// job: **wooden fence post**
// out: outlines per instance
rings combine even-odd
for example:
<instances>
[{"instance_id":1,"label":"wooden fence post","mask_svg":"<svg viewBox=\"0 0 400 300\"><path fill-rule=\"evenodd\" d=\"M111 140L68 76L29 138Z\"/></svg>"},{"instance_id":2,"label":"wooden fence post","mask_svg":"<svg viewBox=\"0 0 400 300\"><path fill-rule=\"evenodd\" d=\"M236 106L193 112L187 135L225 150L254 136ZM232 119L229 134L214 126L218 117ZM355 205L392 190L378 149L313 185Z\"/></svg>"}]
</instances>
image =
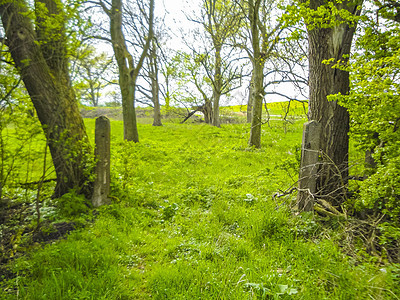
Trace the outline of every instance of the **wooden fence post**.
<instances>
[{"instance_id":1,"label":"wooden fence post","mask_svg":"<svg viewBox=\"0 0 400 300\"><path fill-rule=\"evenodd\" d=\"M299 190L297 200L299 210L304 211L312 211L314 204L314 197L317 186L317 175L319 167L318 163L319 159L321 125L317 121L313 120L305 123L303 126L303 136L299 177Z\"/></svg>"},{"instance_id":2,"label":"wooden fence post","mask_svg":"<svg viewBox=\"0 0 400 300\"><path fill-rule=\"evenodd\" d=\"M96 119L95 128L95 155L96 161L94 190L92 199L92 203L94 207L98 207L102 205L109 204L112 202L108 197L110 190L110 122L108 118L104 116L101 116Z\"/></svg>"}]
</instances>

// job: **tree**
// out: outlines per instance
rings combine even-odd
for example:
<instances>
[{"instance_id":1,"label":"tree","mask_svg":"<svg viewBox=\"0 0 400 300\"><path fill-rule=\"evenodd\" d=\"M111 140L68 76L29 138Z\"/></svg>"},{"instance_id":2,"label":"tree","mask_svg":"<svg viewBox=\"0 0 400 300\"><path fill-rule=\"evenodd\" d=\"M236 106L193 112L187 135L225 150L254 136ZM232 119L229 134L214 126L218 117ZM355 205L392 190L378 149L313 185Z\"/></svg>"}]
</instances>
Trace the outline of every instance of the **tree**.
<instances>
[{"instance_id":1,"label":"tree","mask_svg":"<svg viewBox=\"0 0 400 300\"><path fill-rule=\"evenodd\" d=\"M327 199L332 204L340 204L344 195L346 183L348 179L349 115L347 110L336 101L328 101L328 95L341 94L349 94L349 71L339 68L332 68L332 65L347 63L358 18L363 0L353 1L328 1L312 0L308 2L300 1L303 5L300 14L305 17L308 34L309 48L309 106L308 119L317 121L321 125L320 144L321 154L323 161L319 166L318 177L316 183L316 196ZM300 209L312 210L314 196L310 197L304 194L300 198ZM302 165L301 168L308 167Z\"/></svg>"},{"instance_id":2,"label":"tree","mask_svg":"<svg viewBox=\"0 0 400 300\"><path fill-rule=\"evenodd\" d=\"M156 40L153 38L150 51L149 61L150 61L149 65L150 69L151 87L152 101L154 105L153 115L153 126L162 126L161 117L160 105L159 96L159 87L158 72L159 74L158 68L157 51Z\"/></svg>"},{"instance_id":3,"label":"tree","mask_svg":"<svg viewBox=\"0 0 400 300\"><path fill-rule=\"evenodd\" d=\"M241 22L241 18L235 2L224 0L204 0L203 2L204 12L202 24L205 30L209 35L212 41L214 58L212 76L210 72L208 73L212 83L213 93L213 105L212 124L217 127L220 127L220 118L219 113L220 99L222 94L227 93L227 88L232 81L238 77L233 74L229 74L228 76L224 76L223 72L224 68L226 72L229 68L223 67L223 59L222 54L223 48L231 37L238 31ZM206 67L206 71L210 71L207 64ZM203 60L203 65L205 65L206 60Z\"/></svg>"},{"instance_id":4,"label":"tree","mask_svg":"<svg viewBox=\"0 0 400 300\"><path fill-rule=\"evenodd\" d=\"M251 116L251 129L250 133L249 146L253 146L257 148L261 147L262 106L265 93L264 84L264 67L266 62L272 57L274 48L279 40L279 35L281 30L279 22L275 27L268 26L268 21L271 16L275 5L273 1L263 0L249 0L242 5L242 12L247 15L247 19L249 31L248 35L251 43L251 48L244 45L241 46L247 51L252 65L252 73L249 92L248 109L252 109ZM244 38L245 42L248 39Z\"/></svg>"},{"instance_id":5,"label":"tree","mask_svg":"<svg viewBox=\"0 0 400 300\"><path fill-rule=\"evenodd\" d=\"M160 92L159 70L160 66L160 53L162 50L162 41L166 34L165 24L161 18L156 18L153 22L153 32L143 69L139 76L137 87L139 94L136 98L138 103L139 102L153 107L153 126L162 126L161 117ZM135 44L143 49L146 45L147 41L147 29L142 25L149 22L145 16L138 20L137 16L132 15L132 12L128 12L130 16L128 24L133 29L129 31L135 34ZM142 24L141 28L133 23L138 22Z\"/></svg>"},{"instance_id":6,"label":"tree","mask_svg":"<svg viewBox=\"0 0 400 300\"><path fill-rule=\"evenodd\" d=\"M264 77L263 72L268 44L264 41L265 35L264 33L261 39L262 45L260 50L260 27L259 29L260 20L259 13L261 4L261 0L248 0L248 16L250 24L251 37L253 53L252 62L253 66L252 79L250 86L250 101L252 105L251 131L250 132L249 146L253 146L257 148L261 148L262 103L264 96Z\"/></svg>"},{"instance_id":7,"label":"tree","mask_svg":"<svg viewBox=\"0 0 400 300\"><path fill-rule=\"evenodd\" d=\"M143 75L139 77L147 85L139 84L137 86L137 91L144 96L140 99L138 96L136 101L153 107L153 126L162 126L161 116L160 93L159 70L159 57L157 52L158 48L155 36L153 38L150 47L148 55L143 70Z\"/></svg>"},{"instance_id":8,"label":"tree","mask_svg":"<svg viewBox=\"0 0 400 300\"><path fill-rule=\"evenodd\" d=\"M102 91L109 85L113 84L112 80L111 80L106 77L110 77L110 69L113 69L113 60L104 52L97 55L95 48L87 45L82 51L79 51L74 59L75 72L73 80L75 92L79 95L80 102L85 102L95 107L99 105L99 100L102 95Z\"/></svg>"},{"instance_id":9,"label":"tree","mask_svg":"<svg viewBox=\"0 0 400 300\"><path fill-rule=\"evenodd\" d=\"M213 102L212 100L213 90L210 86L211 81L208 72L204 73L204 69L201 67L205 65L204 61L205 57L194 52L192 55L185 53L180 53L183 70L181 70L178 74L181 78L179 84L186 89L185 93L192 96L187 99L190 99L193 108L197 111L201 111L204 116L205 123L209 124L213 124ZM189 82L193 84L195 88L194 90L198 92L198 94L194 94L194 91L191 91L187 86Z\"/></svg>"},{"instance_id":10,"label":"tree","mask_svg":"<svg viewBox=\"0 0 400 300\"><path fill-rule=\"evenodd\" d=\"M68 65L66 27L67 18L62 9L62 2L57 0L41 0L35 1L36 17L36 33L33 25L27 3L23 0L0 2L0 12L3 26L6 37L6 43L31 99L43 128L52 157L57 177L57 184L55 190L55 196L60 196L74 189L90 197L92 186L90 177L91 173L90 164L90 149L83 121L80 115L77 102L71 84L68 71Z\"/></svg>"},{"instance_id":11,"label":"tree","mask_svg":"<svg viewBox=\"0 0 400 300\"><path fill-rule=\"evenodd\" d=\"M110 32L112 44L119 71L119 83L121 91L122 99L124 130L124 139L131 141L138 142L139 138L137 128L135 105L135 96L136 84L139 74L148 51L153 37L154 4L154 0L150 0L148 20L148 33L145 44L142 49L140 56L136 64L134 62L134 57L129 51L123 29L123 12L125 11L122 4L122 0L112 0L110 9L106 6L105 2L101 1L99 3L110 20ZM136 3L141 13L144 13L144 9L138 0ZM134 34L140 34L137 30ZM132 23L130 24L133 26L136 24Z\"/></svg>"},{"instance_id":12,"label":"tree","mask_svg":"<svg viewBox=\"0 0 400 300\"><path fill-rule=\"evenodd\" d=\"M199 97L203 102L202 104L197 106L199 110L203 113L204 117L205 124L215 124L215 119L213 116L216 111L213 109L215 101L213 101L215 94L213 88L212 98L207 89L210 81L209 77L202 75L199 69L201 65L200 61L207 71L206 65L201 55L196 55L196 53L193 53L193 62L188 68L192 83L194 83L196 90L200 93L201 97ZM189 57L186 61L190 61Z\"/></svg>"},{"instance_id":13,"label":"tree","mask_svg":"<svg viewBox=\"0 0 400 300\"><path fill-rule=\"evenodd\" d=\"M160 87L160 91L163 96L165 103L165 108L169 110L171 102L173 92L171 90L172 81L176 70L176 68L179 63L178 61L174 61L173 59L169 59L165 53L165 51L161 51L161 60L160 72L164 78L164 83L165 84Z\"/></svg>"},{"instance_id":14,"label":"tree","mask_svg":"<svg viewBox=\"0 0 400 300\"><path fill-rule=\"evenodd\" d=\"M187 109L187 115L184 120L185 121L196 112L199 111L203 113L204 117L204 121L208 124L212 124L212 86L209 73L205 72L204 61L206 56L197 53L193 50L192 54L180 51L179 50L169 63L168 72L167 74L170 82L172 78L176 86L172 98L181 105L184 105Z\"/></svg>"}]
</instances>

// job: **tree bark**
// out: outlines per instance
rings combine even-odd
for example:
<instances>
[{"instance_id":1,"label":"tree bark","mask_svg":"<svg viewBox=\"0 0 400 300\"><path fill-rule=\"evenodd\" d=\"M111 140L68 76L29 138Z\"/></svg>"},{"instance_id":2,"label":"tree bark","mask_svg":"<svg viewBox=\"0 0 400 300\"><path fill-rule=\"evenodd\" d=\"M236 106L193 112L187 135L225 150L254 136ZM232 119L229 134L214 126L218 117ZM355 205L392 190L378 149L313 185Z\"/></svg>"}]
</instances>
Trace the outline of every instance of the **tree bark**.
<instances>
[{"instance_id":1,"label":"tree bark","mask_svg":"<svg viewBox=\"0 0 400 300\"><path fill-rule=\"evenodd\" d=\"M320 145L323 163L321 165L317 182L317 196L325 198L334 204L340 203L348 180L349 113L341 106L335 101L328 101L327 96L338 93L349 94L349 73L321 62L325 60L334 59L334 64L340 60L345 63L350 52L352 40L356 28L343 23L330 28L311 27L308 23L309 57L309 108L308 117L310 121L314 120L321 124L321 130ZM344 0L342 4L336 4L338 9L346 9L354 15L360 15L356 5ZM310 8L315 10L322 5L322 1L315 0L310 2ZM358 1L360 6L363 1Z\"/></svg>"},{"instance_id":2,"label":"tree bark","mask_svg":"<svg viewBox=\"0 0 400 300\"><path fill-rule=\"evenodd\" d=\"M212 120L213 120L212 116L213 116L212 104L211 100L210 100L206 97L205 96L205 100L203 112L206 125L207 124L212 124Z\"/></svg>"},{"instance_id":3,"label":"tree bark","mask_svg":"<svg viewBox=\"0 0 400 300\"><path fill-rule=\"evenodd\" d=\"M263 71L264 64L258 59L257 59L253 68L254 80L254 87L252 90L252 99L253 104L252 111L251 128L250 133L249 146L252 147L261 148L261 138L262 116L262 104L264 96L264 91L263 82L264 78Z\"/></svg>"},{"instance_id":4,"label":"tree bark","mask_svg":"<svg viewBox=\"0 0 400 300\"><path fill-rule=\"evenodd\" d=\"M247 123L251 123L252 119L253 102L254 96L253 98L253 93L254 87L253 89L254 81L254 73L252 73L252 76L249 87L249 93L247 105Z\"/></svg>"},{"instance_id":5,"label":"tree bark","mask_svg":"<svg viewBox=\"0 0 400 300\"><path fill-rule=\"evenodd\" d=\"M139 137L137 127L135 104L135 92L137 79L144 60L147 55L153 35L154 5L154 0L150 0L149 27L149 34L140 57L135 67L133 57L129 52L126 44L126 40L122 28L122 15L123 9L122 4L122 0L112 0L110 11L104 5L104 3L100 2L104 10L108 15L110 19L110 31L113 48L119 70L119 83L121 92L123 113L124 133L124 139L130 141L139 142Z\"/></svg>"},{"instance_id":6,"label":"tree bark","mask_svg":"<svg viewBox=\"0 0 400 300\"><path fill-rule=\"evenodd\" d=\"M232 37L238 31L241 18L238 12L236 3L231 1L209 0L203 0L204 11L205 15L204 21L202 22L206 32L210 35L215 52L214 55L214 63L212 69L208 70L206 66L208 75L212 83L213 95L212 102L212 125L220 128L220 100L221 96L227 93L229 89L227 87L229 82L232 82L234 77L228 78L223 76L228 69L223 66L222 50L228 39Z\"/></svg>"},{"instance_id":7,"label":"tree bark","mask_svg":"<svg viewBox=\"0 0 400 300\"><path fill-rule=\"evenodd\" d=\"M251 0L249 2L249 15L251 31L253 54L253 61L252 59L253 66L251 95L253 104L250 136L249 145L251 147L261 148L261 137L262 115L262 103L264 96L264 87L263 83L264 79L263 71L265 60L262 54L263 53L261 49L264 48L264 40L260 50L260 31L258 27L259 19L260 0L255 1Z\"/></svg>"},{"instance_id":8,"label":"tree bark","mask_svg":"<svg viewBox=\"0 0 400 300\"><path fill-rule=\"evenodd\" d=\"M80 115L77 102L70 84L65 45L65 32L61 25L58 37L51 40L51 33L47 37L40 31L44 28L38 25L38 35L43 37L46 45L39 45L31 20L28 16L27 5L25 1L20 0L0 5L0 12L9 50L33 103L47 139L57 177L57 183L54 196L58 197L68 192L72 189L76 189L78 193L84 193L87 197L91 197L92 183L89 179L91 171L85 169L88 164L90 149L83 121ZM49 12L58 13L52 9L53 1L45 1L49 6ZM46 38L50 40L46 44Z\"/></svg>"},{"instance_id":9,"label":"tree bark","mask_svg":"<svg viewBox=\"0 0 400 300\"><path fill-rule=\"evenodd\" d=\"M158 70L157 59L156 44L154 38L152 41L152 46L150 50L150 73L151 81L152 97L152 101L154 105L153 114L153 126L162 126L161 117L161 109L159 99L159 91Z\"/></svg>"},{"instance_id":10,"label":"tree bark","mask_svg":"<svg viewBox=\"0 0 400 300\"><path fill-rule=\"evenodd\" d=\"M215 62L214 76L213 85L213 123L212 121L213 126L220 127L220 117L219 113L220 101L222 91L222 60L221 55L222 45L217 45L218 41L214 41L214 45L216 45Z\"/></svg>"},{"instance_id":11,"label":"tree bark","mask_svg":"<svg viewBox=\"0 0 400 300\"><path fill-rule=\"evenodd\" d=\"M124 139L130 141L139 142L139 137L137 127L134 95L135 91L134 87L135 83L134 79L131 73L132 71L133 59L128 50L122 28L122 0L113 0L111 10L109 13L110 19L110 31L113 48L119 71L119 84L121 92L123 113L124 135Z\"/></svg>"}]
</instances>

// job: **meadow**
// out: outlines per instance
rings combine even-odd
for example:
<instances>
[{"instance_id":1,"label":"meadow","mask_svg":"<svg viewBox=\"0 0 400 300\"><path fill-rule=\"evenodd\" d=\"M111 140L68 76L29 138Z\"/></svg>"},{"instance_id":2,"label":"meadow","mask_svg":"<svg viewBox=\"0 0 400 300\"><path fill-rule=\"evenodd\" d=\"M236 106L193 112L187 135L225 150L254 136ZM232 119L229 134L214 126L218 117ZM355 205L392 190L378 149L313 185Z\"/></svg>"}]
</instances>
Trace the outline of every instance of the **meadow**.
<instances>
[{"instance_id":1,"label":"meadow","mask_svg":"<svg viewBox=\"0 0 400 300\"><path fill-rule=\"evenodd\" d=\"M82 205L83 199L71 193L56 201L45 197L41 205L42 223L71 223L76 228L63 238L45 243L30 243L29 247L23 245L30 239L21 232L18 241L14 240L14 248L24 254L9 260L7 268L12 276L3 276L0 291L0 299L400 299L400 266L383 262L365 252L363 246L347 240L347 228L344 220L324 219L314 215L294 211L296 193L283 193L296 185L299 163L303 118L293 118L286 120L272 120L262 128L262 150L248 149L247 144L250 127L246 123L224 124L219 129L202 123L180 123L176 120L164 121L164 127L154 127L144 118L139 125L140 143L123 142L121 121L111 121L112 179L112 204L95 210ZM94 119L84 119L91 140L94 134ZM277 106L275 115L285 109Z\"/></svg>"}]
</instances>

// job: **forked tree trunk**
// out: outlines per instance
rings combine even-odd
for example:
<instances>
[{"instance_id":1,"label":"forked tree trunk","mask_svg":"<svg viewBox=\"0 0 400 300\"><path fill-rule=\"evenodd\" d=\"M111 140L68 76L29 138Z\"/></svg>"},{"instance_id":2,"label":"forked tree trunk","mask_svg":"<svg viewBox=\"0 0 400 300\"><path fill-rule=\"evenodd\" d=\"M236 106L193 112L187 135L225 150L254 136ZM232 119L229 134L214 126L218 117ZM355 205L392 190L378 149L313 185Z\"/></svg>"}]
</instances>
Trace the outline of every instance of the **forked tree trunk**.
<instances>
[{"instance_id":1,"label":"forked tree trunk","mask_svg":"<svg viewBox=\"0 0 400 300\"><path fill-rule=\"evenodd\" d=\"M200 93L201 93L204 101L204 103L202 106L201 112L203 113L205 122L207 124L213 124L213 106L212 99L209 98L198 83L195 77L193 77L195 85Z\"/></svg>"},{"instance_id":2,"label":"forked tree trunk","mask_svg":"<svg viewBox=\"0 0 400 300\"><path fill-rule=\"evenodd\" d=\"M135 96L136 82L141 68L148 51L153 35L154 5L154 0L150 0L149 25L149 33L140 57L135 67L132 55L129 53L124 34L123 35L122 17L123 9L122 0L112 0L111 5L111 9L107 9L103 2L100 3L110 19L110 33L114 52L117 62L119 70L119 83L121 92L122 100L124 131L124 139L130 141L139 142L139 137L137 127L135 104Z\"/></svg>"},{"instance_id":3,"label":"forked tree trunk","mask_svg":"<svg viewBox=\"0 0 400 300\"><path fill-rule=\"evenodd\" d=\"M251 116L251 129L249 143L249 147L261 148L262 106L265 94L264 81L264 74L263 72L266 60L271 59L274 55L274 49L279 40L279 35L282 30L280 23L274 29L267 26L268 20L271 16L271 12L276 5L274 1L260 0L248 0L247 2L250 37L253 52L250 58L253 68L250 88L249 92L248 111L247 115L248 121ZM250 109L252 109L250 114Z\"/></svg>"},{"instance_id":4,"label":"forked tree trunk","mask_svg":"<svg viewBox=\"0 0 400 300\"><path fill-rule=\"evenodd\" d=\"M139 138L136 120L135 101L135 79L132 75L133 69L133 59L128 50L122 30L122 0L113 0L111 10L109 11L110 23L110 31L113 48L119 71L119 84L121 92L123 113L124 135L124 139L130 141L139 142Z\"/></svg>"},{"instance_id":5,"label":"forked tree trunk","mask_svg":"<svg viewBox=\"0 0 400 300\"><path fill-rule=\"evenodd\" d=\"M48 35L48 44L40 46L36 39L32 21L28 16L26 2L21 0L0 4L0 12L8 46L13 60L21 75L23 81L32 101L44 130L52 157L57 179L55 194L58 197L66 193L71 189L76 189L78 193L84 193L87 197L91 196L92 184L89 178L91 171L86 169L91 151L86 134L84 124L79 112L78 105L69 81L65 52L65 44L59 40L50 40ZM65 38L62 25L59 29L59 39ZM48 2L50 13L54 3ZM41 34L40 23L38 35L46 36Z\"/></svg>"},{"instance_id":6,"label":"forked tree trunk","mask_svg":"<svg viewBox=\"0 0 400 300\"><path fill-rule=\"evenodd\" d=\"M349 73L337 68L332 68L332 65L322 64L323 60L334 59L334 63L340 60L344 63L349 55L352 41L356 26L351 27L345 23L331 28L313 28L308 30L309 50L309 121L314 120L321 124L320 148L322 154L316 190L316 196L324 198L334 204L338 204L342 201L348 179L349 114L346 109L341 106L335 101L328 101L327 96L338 93L349 94ZM360 12L354 2L344 1L340 4L335 4L338 9L344 9L357 16ZM322 5L320 1L315 0L310 2L310 8L315 9ZM312 204L305 206L312 208ZM358 6L363 3L359 0Z\"/></svg>"},{"instance_id":7,"label":"forked tree trunk","mask_svg":"<svg viewBox=\"0 0 400 300\"><path fill-rule=\"evenodd\" d=\"M203 112L206 125L207 124L212 124L212 114L213 116L212 104L211 100L207 99L205 99L204 107Z\"/></svg>"}]
</instances>

